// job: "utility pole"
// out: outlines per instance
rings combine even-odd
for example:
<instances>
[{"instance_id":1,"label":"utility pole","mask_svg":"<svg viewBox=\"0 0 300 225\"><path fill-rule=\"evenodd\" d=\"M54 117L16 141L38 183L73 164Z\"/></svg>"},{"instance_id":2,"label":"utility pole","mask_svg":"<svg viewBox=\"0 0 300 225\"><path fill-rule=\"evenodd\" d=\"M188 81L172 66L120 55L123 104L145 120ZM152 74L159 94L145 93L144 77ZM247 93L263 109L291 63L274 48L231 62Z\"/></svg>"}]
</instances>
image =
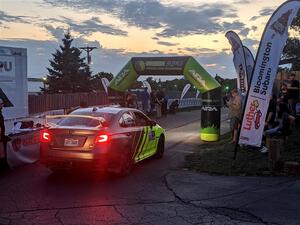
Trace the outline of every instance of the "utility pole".
<instances>
[{"instance_id":1,"label":"utility pole","mask_svg":"<svg viewBox=\"0 0 300 225\"><path fill-rule=\"evenodd\" d=\"M90 65L91 63L91 58L90 53L93 49L97 49L97 47L92 47L86 46L88 47L81 47L79 48L87 52L87 64Z\"/></svg>"}]
</instances>

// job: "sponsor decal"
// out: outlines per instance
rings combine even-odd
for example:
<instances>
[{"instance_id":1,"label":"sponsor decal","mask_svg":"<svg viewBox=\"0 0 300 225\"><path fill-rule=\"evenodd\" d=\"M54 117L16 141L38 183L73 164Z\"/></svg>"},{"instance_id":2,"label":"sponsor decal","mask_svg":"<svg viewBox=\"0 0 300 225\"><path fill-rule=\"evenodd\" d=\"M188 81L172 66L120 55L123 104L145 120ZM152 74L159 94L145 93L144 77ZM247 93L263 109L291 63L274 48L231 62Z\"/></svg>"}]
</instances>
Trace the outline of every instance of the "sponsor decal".
<instances>
[{"instance_id":1,"label":"sponsor decal","mask_svg":"<svg viewBox=\"0 0 300 225\"><path fill-rule=\"evenodd\" d=\"M250 105L249 109L247 111L246 117L246 121L243 126L243 129L247 130L251 130L252 129L252 125L254 122L254 125L255 129L259 129L260 125L261 125L260 121L261 121L262 114L260 110L259 109L259 104L258 100L254 100Z\"/></svg>"},{"instance_id":2,"label":"sponsor decal","mask_svg":"<svg viewBox=\"0 0 300 225\"><path fill-rule=\"evenodd\" d=\"M260 125L260 121L262 116L262 114L260 110L258 110L255 115L254 126L255 124L255 129L259 129Z\"/></svg>"},{"instance_id":3,"label":"sponsor decal","mask_svg":"<svg viewBox=\"0 0 300 225\"><path fill-rule=\"evenodd\" d=\"M148 134L149 140L155 140L155 132L154 131L150 131Z\"/></svg>"},{"instance_id":4,"label":"sponsor decal","mask_svg":"<svg viewBox=\"0 0 300 225\"><path fill-rule=\"evenodd\" d=\"M141 72L145 70L145 65L144 61L136 61L135 63L135 67L136 71Z\"/></svg>"},{"instance_id":5,"label":"sponsor decal","mask_svg":"<svg viewBox=\"0 0 300 225\"><path fill-rule=\"evenodd\" d=\"M25 137L24 139L20 138L16 138L12 140L12 146L14 151L17 152L22 148L22 146L26 147L32 145L39 144L40 140L40 133L37 133L32 136Z\"/></svg>"},{"instance_id":6,"label":"sponsor decal","mask_svg":"<svg viewBox=\"0 0 300 225\"><path fill-rule=\"evenodd\" d=\"M232 47L231 50L232 48L232 52L234 52L238 50L241 46L236 40L235 38L231 37L229 37Z\"/></svg>"},{"instance_id":7,"label":"sponsor decal","mask_svg":"<svg viewBox=\"0 0 300 225\"><path fill-rule=\"evenodd\" d=\"M286 29L288 25L289 18L292 13L293 10L291 9L282 14L282 16L276 21L271 25L271 29L275 31L277 33L281 35L281 36L284 35ZM273 34L272 39L274 36Z\"/></svg>"},{"instance_id":8,"label":"sponsor decal","mask_svg":"<svg viewBox=\"0 0 300 225\"><path fill-rule=\"evenodd\" d=\"M270 54L272 47L272 42L267 42L266 46L265 47L261 63L259 66L259 71L258 75L254 84L253 92L258 94L265 95L266 95L270 84L271 75L272 71L272 68L267 68L267 64L269 63L270 59Z\"/></svg>"},{"instance_id":9,"label":"sponsor decal","mask_svg":"<svg viewBox=\"0 0 300 225\"><path fill-rule=\"evenodd\" d=\"M206 82L201 76L201 75L194 70L189 70L190 75L197 81L205 88L207 88L206 86Z\"/></svg>"},{"instance_id":10,"label":"sponsor decal","mask_svg":"<svg viewBox=\"0 0 300 225\"><path fill-rule=\"evenodd\" d=\"M12 62L10 61L0 61L0 73L4 72L8 72L12 71Z\"/></svg>"},{"instance_id":11,"label":"sponsor decal","mask_svg":"<svg viewBox=\"0 0 300 225\"><path fill-rule=\"evenodd\" d=\"M247 92L246 89L245 84L246 86L246 79L245 81L246 77L246 74L242 64L240 64L239 67L239 74L240 86L240 90L242 93L246 93Z\"/></svg>"},{"instance_id":12,"label":"sponsor decal","mask_svg":"<svg viewBox=\"0 0 300 225\"><path fill-rule=\"evenodd\" d=\"M202 105L201 110L208 112L212 112L213 111L218 112L218 109L216 107L208 106L203 106Z\"/></svg>"},{"instance_id":13,"label":"sponsor decal","mask_svg":"<svg viewBox=\"0 0 300 225\"><path fill-rule=\"evenodd\" d=\"M125 69L116 77L115 81L115 85L118 85L127 77L129 73L129 69Z\"/></svg>"},{"instance_id":14,"label":"sponsor decal","mask_svg":"<svg viewBox=\"0 0 300 225\"><path fill-rule=\"evenodd\" d=\"M17 152L20 150L21 146L21 142L22 142L20 138L15 138L17 139L12 140L12 146L14 151Z\"/></svg>"}]
</instances>

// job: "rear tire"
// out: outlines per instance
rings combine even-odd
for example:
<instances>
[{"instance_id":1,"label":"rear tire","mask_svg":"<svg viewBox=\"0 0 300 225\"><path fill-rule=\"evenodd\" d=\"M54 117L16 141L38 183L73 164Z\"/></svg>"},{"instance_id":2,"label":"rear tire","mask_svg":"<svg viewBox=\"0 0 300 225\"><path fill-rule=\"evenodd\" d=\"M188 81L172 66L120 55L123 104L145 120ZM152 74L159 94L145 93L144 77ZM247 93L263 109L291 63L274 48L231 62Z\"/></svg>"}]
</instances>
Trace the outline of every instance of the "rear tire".
<instances>
[{"instance_id":1,"label":"rear tire","mask_svg":"<svg viewBox=\"0 0 300 225\"><path fill-rule=\"evenodd\" d=\"M134 166L134 163L130 153L132 152L128 152L127 154L122 156L121 159L120 167L119 168L119 172L118 170L117 175L121 177L128 176L131 172Z\"/></svg>"},{"instance_id":2,"label":"rear tire","mask_svg":"<svg viewBox=\"0 0 300 225\"><path fill-rule=\"evenodd\" d=\"M157 149L155 154L155 158L159 158L158 159L163 157L164 152L165 148L165 141L164 136L161 135L158 142L157 147Z\"/></svg>"}]
</instances>

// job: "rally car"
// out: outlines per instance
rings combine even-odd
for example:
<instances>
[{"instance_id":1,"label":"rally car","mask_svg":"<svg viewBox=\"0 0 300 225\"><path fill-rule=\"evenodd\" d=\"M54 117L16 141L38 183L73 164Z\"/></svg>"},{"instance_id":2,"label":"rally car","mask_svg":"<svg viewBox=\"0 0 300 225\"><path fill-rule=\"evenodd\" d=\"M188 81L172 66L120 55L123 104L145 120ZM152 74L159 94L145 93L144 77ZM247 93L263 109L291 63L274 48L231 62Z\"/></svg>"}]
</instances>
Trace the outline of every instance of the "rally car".
<instances>
[{"instance_id":1,"label":"rally car","mask_svg":"<svg viewBox=\"0 0 300 225\"><path fill-rule=\"evenodd\" d=\"M161 158L164 152L165 138L165 133L164 129L137 109L112 107L90 107L88 108L81 108L74 111L68 115L60 117L56 123L50 126L41 133L41 147L40 154L41 162L54 171L72 167L78 167L112 171L121 175L129 174L134 164L152 156L157 158Z\"/></svg>"}]
</instances>

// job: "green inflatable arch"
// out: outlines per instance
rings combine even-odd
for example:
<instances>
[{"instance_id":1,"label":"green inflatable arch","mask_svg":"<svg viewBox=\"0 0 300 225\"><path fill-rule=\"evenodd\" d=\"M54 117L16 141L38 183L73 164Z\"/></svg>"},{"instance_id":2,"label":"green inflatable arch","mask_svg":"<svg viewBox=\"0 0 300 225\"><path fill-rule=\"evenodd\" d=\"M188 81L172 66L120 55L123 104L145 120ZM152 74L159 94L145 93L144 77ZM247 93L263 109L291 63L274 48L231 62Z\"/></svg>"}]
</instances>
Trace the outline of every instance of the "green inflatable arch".
<instances>
[{"instance_id":1,"label":"green inflatable arch","mask_svg":"<svg viewBox=\"0 0 300 225\"><path fill-rule=\"evenodd\" d=\"M130 88L133 83L137 80L140 75L149 75L153 76L168 75L182 75L194 86L202 93L201 123L200 136L201 140L208 141L215 141L219 139L220 133L220 122L221 90L220 85L192 56L183 56L181 57L133 57L114 78L109 85L109 99L115 102L124 96L124 92Z\"/></svg>"}]
</instances>

